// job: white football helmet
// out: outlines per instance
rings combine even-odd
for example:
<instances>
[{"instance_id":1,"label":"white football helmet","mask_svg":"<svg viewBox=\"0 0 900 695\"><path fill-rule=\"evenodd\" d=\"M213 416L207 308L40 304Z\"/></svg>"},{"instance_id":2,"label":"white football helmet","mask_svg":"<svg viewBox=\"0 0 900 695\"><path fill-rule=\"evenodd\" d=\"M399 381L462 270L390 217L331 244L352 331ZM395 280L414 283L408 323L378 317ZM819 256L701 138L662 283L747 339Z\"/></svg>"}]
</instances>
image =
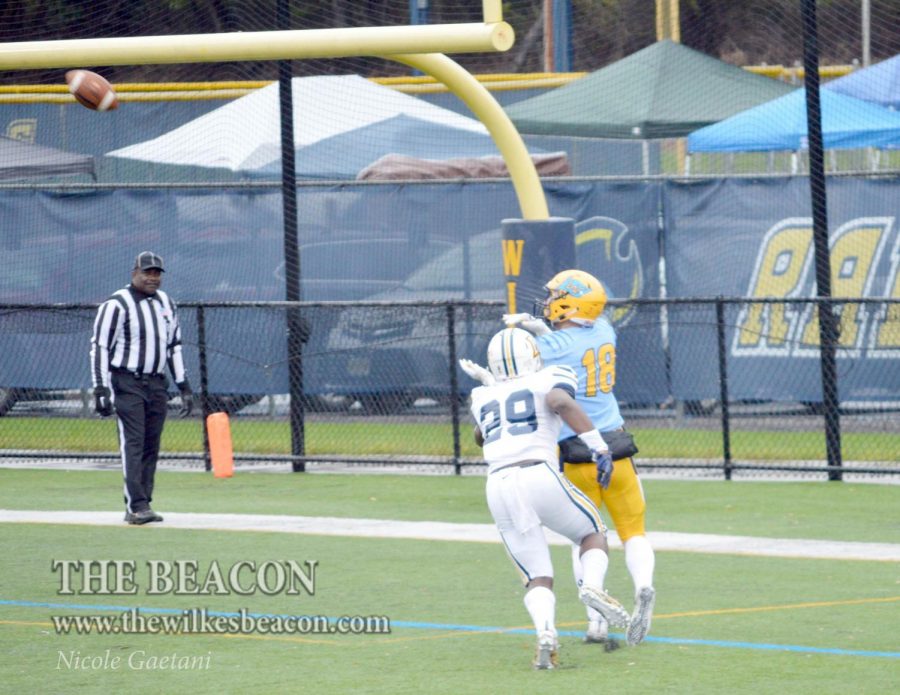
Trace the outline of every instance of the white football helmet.
<instances>
[{"instance_id":1,"label":"white football helmet","mask_svg":"<svg viewBox=\"0 0 900 695\"><path fill-rule=\"evenodd\" d=\"M543 365L537 344L533 336L527 331L517 328L506 328L497 333L490 341L487 352L488 367L496 379L500 381L539 371Z\"/></svg>"}]
</instances>

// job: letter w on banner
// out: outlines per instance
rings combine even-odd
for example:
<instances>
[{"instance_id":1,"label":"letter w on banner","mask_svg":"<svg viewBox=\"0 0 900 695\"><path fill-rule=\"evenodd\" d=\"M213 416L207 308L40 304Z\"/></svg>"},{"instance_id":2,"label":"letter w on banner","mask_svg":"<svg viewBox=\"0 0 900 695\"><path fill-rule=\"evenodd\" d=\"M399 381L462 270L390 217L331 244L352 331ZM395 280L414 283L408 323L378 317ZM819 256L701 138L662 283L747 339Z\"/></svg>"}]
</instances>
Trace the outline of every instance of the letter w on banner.
<instances>
[{"instance_id":1,"label":"letter w on banner","mask_svg":"<svg viewBox=\"0 0 900 695\"><path fill-rule=\"evenodd\" d=\"M531 312L535 299L543 299L543 285L558 272L575 267L575 221L568 218L551 218L544 220L507 219L502 221L503 264L507 293L508 313Z\"/></svg>"}]
</instances>

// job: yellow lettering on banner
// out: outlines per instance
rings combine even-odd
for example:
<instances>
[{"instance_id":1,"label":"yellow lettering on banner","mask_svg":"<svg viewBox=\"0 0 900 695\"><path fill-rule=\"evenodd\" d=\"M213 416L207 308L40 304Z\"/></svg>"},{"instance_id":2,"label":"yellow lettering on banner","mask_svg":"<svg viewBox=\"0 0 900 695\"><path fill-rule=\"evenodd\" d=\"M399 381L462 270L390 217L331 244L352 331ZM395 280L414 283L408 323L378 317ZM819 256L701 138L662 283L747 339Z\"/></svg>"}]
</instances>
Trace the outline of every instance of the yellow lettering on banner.
<instances>
[{"instance_id":1,"label":"yellow lettering on banner","mask_svg":"<svg viewBox=\"0 0 900 695\"><path fill-rule=\"evenodd\" d=\"M852 229L840 235L833 243L830 254L831 260L831 297L860 297L864 295L868 278L874 270L873 263L877 258L884 227L865 226ZM844 305L841 309L839 320L839 333L838 346L846 348L858 347L865 315L861 314L862 304L857 302ZM802 335L801 344L805 346L819 346L819 324L817 312L811 311L807 314L808 320Z\"/></svg>"},{"instance_id":2,"label":"yellow lettering on banner","mask_svg":"<svg viewBox=\"0 0 900 695\"><path fill-rule=\"evenodd\" d=\"M889 348L900 348L900 303L888 304L887 309L883 313L884 318L877 327L877 333L874 347L878 349ZM888 296L900 300L900 256L895 256L893 285ZM900 252L900 245L897 250Z\"/></svg>"},{"instance_id":3,"label":"yellow lettering on banner","mask_svg":"<svg viewBox=\"0 0 900 695\"><path fill-rule=\"evenodd\" d=\"M507 304L509 309L509 313L517 313L516 302L516 282L512 281L507 282Z\"/></svg>"},{"instance_id":4,"label":"yellow lettering on banner","mask_svg":"<svg viewBox=\"0 0 900 695\"><path fill-rule=\"evenodd\" d=\"M6 136L12 139L35 144L37 128L37 118L23 118L21 119L15 119L9 122L6 128Z\"/></svg>"},{"instance_id":5,"label":"yellow lettering on banner","mask_svg":"<svg viewBox=\"0 0 900 695\"><path fill-rule=\"evenodd\" d=\"M612 241L614 233L612 229L604 228L595 228L582 231L578 233L575 239L576 246L577 246L597 240L603 241L606 258L608 261L612 261Z\"/></svg>"},{"instance_id":6,"label":"yellow lettering on banner","mask_svg":"<svg viewBox=\"0 0 900 695\"><path fill-rule=\"evenodd\" d=\"M504 268L504 272L506 276L520 276L521 268L523 253L523 249L525 241L523 239L511 240L504 239L502 243Z\"/></svg>"},{"instance_id":7,"label":"yellow lettering on banner","mask_svg":"<svg viewBox=\"0 0 900 695\"><path fill-rule=\"evenodd\" d=\"M809 227L784 227L769 238L755 272L753 285L748 295L753 298L774 297L788 297L798 289L809 254L813 230ZM790 320L786 315L786 304L758 304L751 304L742 312L739 322L740 331L738 342L738 347L755 347L765 342L768 346L783 346L790 328Z\"/></svg>"}]
</instances>

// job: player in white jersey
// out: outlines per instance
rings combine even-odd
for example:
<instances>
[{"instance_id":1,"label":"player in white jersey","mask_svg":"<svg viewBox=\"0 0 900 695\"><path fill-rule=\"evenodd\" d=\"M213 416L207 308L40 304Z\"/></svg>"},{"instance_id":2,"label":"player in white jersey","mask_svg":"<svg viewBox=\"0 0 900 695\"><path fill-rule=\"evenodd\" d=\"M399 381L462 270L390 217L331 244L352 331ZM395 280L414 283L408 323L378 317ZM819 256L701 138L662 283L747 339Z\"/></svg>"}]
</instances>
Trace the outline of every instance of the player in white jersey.
<instances>
[{"instance_id":1,"label":"player in white jersey","mask_svg":"<svg viewBox=\"0 0 900 695\"><path fill-rule=\"evenodd\" d=\"M616 379L616 333L603 314L608 296L598 278L579 270L566 270L557 274L545 286L548 295L541 305L542 320L527 314L505 315L506 325L518 325L536 335L536 339L544 364L567 365L573 368L579 378L575 398L611 446L614 469L608 489L598 484L590 455L573 435L573 431L564 428L560 440L560 455L566 477L598 506L606 505L625 551L626 564L635 587L635 606L626 636L629 645L638 645L649 631L655 600L653 577L655 562L654 552L645 532L646 505L642 488L632 456L637 452L632 439L623 429L623 421L613 390ZM602 616L588 609L589 624L584 641L607 643L608 628ZM579 577L579 564L574 557L578 550L573 547L573 563L577 582Z\"/></svg>"},{"instance_id":2,"label":"player in white jersey","mask_svg":"<svg viewBox=\"0 0 900 695\"><path fill-rule=\"evenodd\" d=\"M536 341L528 332L510 327L493 336L487 353L490 372L467 360L460 360L464 371L486 384L471 391L471 411L477 423L474 433L488 465L486 500L503 542L526 587L524 602L534 624L538 639L534 668L545 669L558 666L558 641L555 623L555 596L553 592L553 569L543 526L565 537L579 547L578 558L583 577L579 599L601 613L610 624L627 627L629 616L621 604L602 590L608 563L607 533L596 506L557 470L557 440L564 421L592 451L599 477L607 482L613 468L604 440L575 400L576 377L573 369L563 366L543 368Z\"/></svg>"}]
</instances>

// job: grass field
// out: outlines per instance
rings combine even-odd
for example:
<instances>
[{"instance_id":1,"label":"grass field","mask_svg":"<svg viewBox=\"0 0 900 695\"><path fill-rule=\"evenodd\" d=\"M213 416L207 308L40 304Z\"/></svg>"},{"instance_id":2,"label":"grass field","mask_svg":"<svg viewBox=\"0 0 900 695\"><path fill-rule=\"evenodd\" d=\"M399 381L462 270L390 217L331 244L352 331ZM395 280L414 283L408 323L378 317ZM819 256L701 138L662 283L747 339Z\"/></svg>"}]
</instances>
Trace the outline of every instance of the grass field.
<instances>
[{"instance_id":1,"label":"grass field","mask_svg":"<svg viewBox=\"0 0 900 695\"><path fill-rule=\"evenodd\" d=\"M612 689L630 693L886 693L895 690L900 664L900 568L897 563L657 552L658 601L651 636L642 646L610 652L579 642L584 618L572 586L567 548L554 547L563 668L549 673L530 670L533 642L517 576L499 544L188 530L170 528L61 526L48 524L0 524L0 551L5 559L0 585L0 679L6 692L113 692L126 689L203 693L349 692L370 693L534 693ZM224 481L199 473L161 472L154 505L162 512L228 512L489 523L481 477L443 478L408 476L238 474ZM894 519L900 493L896 487L831 483L739 483L648 480L645 484L651 530L900 543L900 529ZM272 615L387 616L392 622L390 635L57 635L51 615L113 615L127 607L141 607L145 615L191 608ZM315 594L229 596L147 595L147 560L196 560L201 568L275 560L318 561ZM0 509L118 510L119 474L99 471L0 470ZM136 561L137 595L58 595L60 574L50 570L53 559L115 559ZM614 549L607 588L630 604L631 589L621 552ZM127 667L172 654L209 666L187 671ZM98 658L98 668L69 668L65 659Z\"/></svg>"},{"instance_id":2,"label":"grass field","mask_svg":"<svg viewBox=\"0 0 900 695\"><path fill-rule=\"evenodd\" d=\"M307 454L366 455L401 455L452 456L452 431L450 423L388 423L368 419L354 422L309 422L306 426ZM115 420L63 418L16 417L0 419L0 449L54 449L91 452L116 450ZM731 450L734 458L763 461L784 460L824 460L824 438L821 431L757 431L731 432ZM643 458L717 459L722 457L722 438L719 432L686 428L672 429L632 428ZM231 424L234 450L239 453L290 454L290 431L288 422L236 419ZM843 458L856 461L900 461L900 434L885 432L844 432L842 436ZM202 450L202 430L199 420L180 420L170 417L163 434L162 449L166 452L198 452ZM480 458L467 424L461 438L462 456ZM360 451L360 442L365 442L365 451Z\"/></svg>"}]
</instances>

